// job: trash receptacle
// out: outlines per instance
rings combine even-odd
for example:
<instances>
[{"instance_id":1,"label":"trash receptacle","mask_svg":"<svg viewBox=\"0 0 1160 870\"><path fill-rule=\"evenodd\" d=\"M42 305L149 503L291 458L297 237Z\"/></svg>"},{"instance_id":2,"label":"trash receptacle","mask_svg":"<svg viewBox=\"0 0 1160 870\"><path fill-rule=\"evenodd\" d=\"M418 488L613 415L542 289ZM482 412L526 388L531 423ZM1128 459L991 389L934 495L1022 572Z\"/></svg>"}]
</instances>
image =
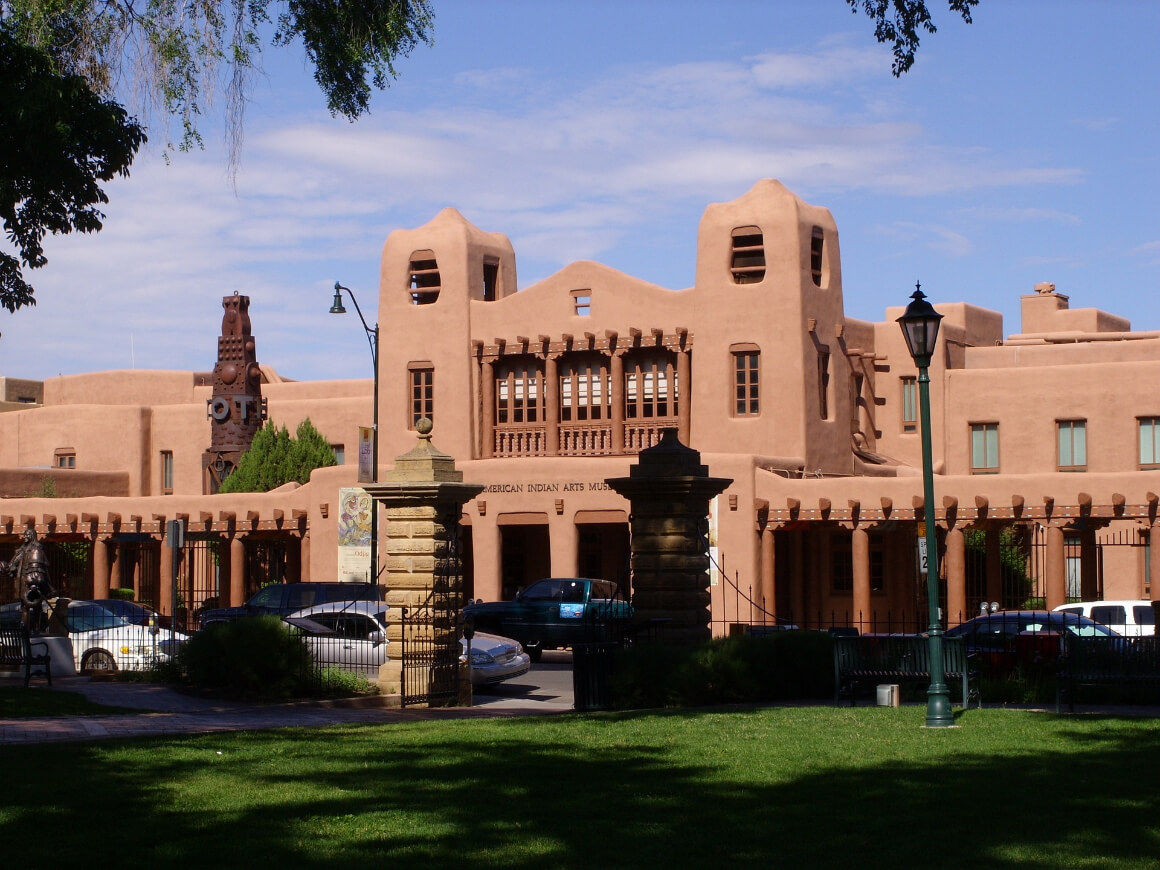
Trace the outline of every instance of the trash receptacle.
<instances>
[{"instance_id":1,"label":"trash receptacle","mask_svg":"<svg viewBox=\"0 0 1160 870\"><path fill-rule=\"evenodd\" d=\"M877 686L877 706L883 706L896 707L900 706L899 684L881 684Z\"/></svg>"},{"instance_id":2,"label":"trash receptacle","mask_svg":"<svg viewBox=\"0 0 1160 870\"><path fill-rule=\"evenodd\" d=\"M611 708L611 679L614 660L618 644L614 642L575 643L572 648L573 656L573 673L574 709L578 711L605 710Z\"/></svg>"}]
</instances>

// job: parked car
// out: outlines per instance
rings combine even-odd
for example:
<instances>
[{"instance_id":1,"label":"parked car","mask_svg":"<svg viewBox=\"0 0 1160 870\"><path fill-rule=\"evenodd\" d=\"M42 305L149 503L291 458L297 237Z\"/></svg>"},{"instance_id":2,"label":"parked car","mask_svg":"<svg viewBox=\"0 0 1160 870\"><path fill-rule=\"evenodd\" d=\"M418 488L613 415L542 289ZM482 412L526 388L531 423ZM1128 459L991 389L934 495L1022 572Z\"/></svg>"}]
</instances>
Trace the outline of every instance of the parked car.
<instances>
[{"instance_id":1,"label":"parked car","mask_svg":"<svg viewBox=\"0 0 1160 870\"><path fill-rule=\"evenodd\" d=\"M276 615L281 617L317 605L333 602L364 601L379 602L383 600L381 588L372 583L336 581L332 582L310 582L276 583L263 587L241 607L221 607L202 610L199 615L201 626L256 615Z\"/></svg>"},{"instance_id":2,"label":"parked car","mask_svg":"<svg viewBox=\"0 0 1160 870\"><path fill-rule=\"evenodd\" d=\"M386 634L388 606L382 603L365 601L327 603L306 608L284 617L283 621L299 630L318 664L350 671L372 678L377 677L379 666L389 660ZM516 640L478 632L472 637L470 647L471 681L474 686L492 685L529 672L531 661ZM467 663L467 640L460 638L461 662Z\"/></svg>"},{"instance_id":3,"label":"parked car","mask_svg":"<svg viewBox=\"0 0 1160 870\"><path fill-rule=\"evenodd\" d=\"M167 617L162 617L154 608L137 602L113 598L92 599L92 601L129 622L139 625L152 625L163 626L168 625L169 621Z\"/></svg>"},{"instance_id":4,"label":"parked car","mask_svg":"<svg viewBox=\"0 0 1160 870\"><path fill-rule=\"evenodd\" d=\"M969 654L974 654L991 673L1007 673L1017 666L1047 662L1057 659L1062 654L1065 635L1119 637L1118 633L1103 624L1073 613L1038 611L1001 611L977 617L945 631L945 637L963 637Z\"/></svg>"},{"instance_id":5,"label":"parked car","mask_svg":"<svg viewBox=\"0 0 1160 870\"><path fill-rule=\"evenodd\" d=\"M68 603L65 621L72 647L75 667L79 673L130 671L141 670L169 660L176 647L188 639L185 634L132 623L110 611L96 601L74 600ZM20 602L0 607L0 620L20 619Z\"/></svg>"},{"instance_id":6,"label":"parked car","mask_svg":"<svg viewBox=\"0 0 1160 870\"><path fill-rule=\"evenodd\" d=\"M577 643L615 638L630 629L633 617L632 607L619 593L617 585L606 580L582 578L546 578L537 581L519 593L512 601L469 604L463 611L465 619L472 620L475 630L513 638L519 641L533 662L538 661L545 649L557 649Z\"/></svg>"},{"instance_id":7,"label":"parked car","mask_svg":"<svg viewBox=\"0 0 1160 870\"><path fill-rule=\"evenodd\" d=\"M1056 607L1054 611L1078 614L1108 626L1123 636L1153 636L1155 632L1155 612L1149 600L1106 600L1100 601L1077 602Z\"/></svg>"}]
</instances>

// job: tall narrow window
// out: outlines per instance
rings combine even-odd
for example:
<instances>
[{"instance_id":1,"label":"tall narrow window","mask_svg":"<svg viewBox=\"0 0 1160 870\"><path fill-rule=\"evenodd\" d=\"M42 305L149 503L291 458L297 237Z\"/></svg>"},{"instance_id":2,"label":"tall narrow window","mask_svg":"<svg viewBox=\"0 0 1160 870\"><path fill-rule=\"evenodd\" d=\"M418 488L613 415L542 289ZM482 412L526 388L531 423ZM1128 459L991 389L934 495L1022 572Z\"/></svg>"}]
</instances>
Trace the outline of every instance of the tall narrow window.
<instances>
[{"instance_id":1,"label":"tall narrow window","mask_svg":"<svg viewBox=\"0 0 1160 870\"><path fill-rule=\"evenodd\" d=\"M741 284L758 283L764 279L766 266L763 238L760 228L755 226L735 228L732 232L732 245L731 272L734 283Z\"/></svg>"},{"instance_id":2,"label":"tall narrow window","mask_svg":"<svg viewBox=\"0 0 1160 870\"><path fill-rule=\"evenodd\" d=\"M411 253L409 268L409 288L413 305L420 305L434 303L438 298L441 287L439 270L433 251L429 250L420 250Z\"/></svg>"},{"instance_id":3,"label":"tall narrow window","mask_svg":"<svg viewBox=\"0 0 1160 870\"><path fill-rule=\"evenodd\" d=\"M543 374L535 361L515 361L501 365L497 371L496 392L496 424L533 423L542 422L542 409L541 405Z\"/></svg>"},{"instance_id":4,"label":"tall narrow window","mask_svg":"<svg viewBox=\"0 0 1160 870\"><path fill-rule=\"evenodd\" d=\"M1142 469L1160 468L1160 417L1145 417L1139 419L1139 462Z\"/></svg>"},{"instance_id":5,"label":"tall narrow window","mask_svg":"<svg viewBox=\"0 0 1160 870\"><path fill-rule=\"evenodd\" d=\"M576 422L611 419L611 380L608 365L604 357L567 359L559 364L560 412L560 422Z\"/></svg>"},{"instance_id":6,"label":"tall narrow window","mask_svg":"<svg viewBox=\"0 0 1160 870\"><path fill-rule=\"evenodd\" d=\"M830 359L830 353L828 349L820 349L818 353L818 378L819 400L819 411L821 419L829 419L829 391L830 373L829 369Z\"/></svg>"},{"instance_id":7,"label":"tall narrow window","mask_svg":"<svg viewBox=\"0 0 1160 870\"><path fill-rule=\"evenodd\" d=\"M497 291L499 267L499 260L492 258L485 258L483 265L483 301L495 301Z\"/></svg>"},{"instance_id":8,"label":"tall narrow window","mask_svg":"<svg viewBox=\"0 0 1160 870\"><path fill-rule=\"evenodd\" d=\"M167 450L160 453L161 467L161 482L162 494L168 495L173 493L174 483L174 461L173 452Z\"/></svg>"},{"instance_id":9,"label":"tall narrow window","mask_svg":"<svg viewBox=\"0 0 1160 870\"><path fill-rule=\"evenodd\" d=\"M425 417L434 423L434 415L433 364L426 362L421 363L412 363L408 366L410 377L410 419L409 428L414 429L419 420Z\"/></svg>"},{"instance_id":10,"label":"tall narrow window","mask_svg":"<svg viewBox=\"0 0 1160 870\"><path fill-rule=\"evenodd\" d=\"M812 230L811 239L810 257L811 269L811 278L814 284L819 287L822 285L822 269L823 265L824 233L821 227L814 226Z\"/></svg>"},{"instance_id":11,"label":"tall narrow window","mask_svg":"<svg viewBox=\"0 0 1160 870\"><path fill-rule=\"evenodd\" d=\"M972 473L997 473L999 469L999 456L998 423L980 423L970 425L970 469Z\"/></svg>"},{"instance_id":12,"label":"tall narrow window","mask_svg":"<svg viewBox=\"0 0 1160 870\"><path fill-rule=\"evenodd\" d=\"M912 376L903 376L901 380L901 419L903 432L916 432L918 423L917 379Z\"/></svg>"},{"instance_id":13,"label":"tall narrow window","mask_svg":"<svg viewBox=\"0 0 1160 870\"><path fill-rule=\"evenodd\" d=\"M344 444L331 444L330 446L335 455L335 464L340 466L345 464L345 449Z\"/></svg>"},{"instance_id":14,"label":"tall narrow window","mask_svg":"<svg viewBox=\"0 0 1160 870\"><path fill-rule=\"evenodd\" d=\"M735 346L732 352L734 375L733 416L757 416L760 411L759 375L760 365L760 352L755 348Z\"/></svg>"},{"instance_id":15,"label":"tall narrow window","mask_svg":"<svg viewBox=\"0 0 1160 870\"><path fill-rule=\"evenodd\" d=\"M1059 421L1057 425L1058 439L1058 467L1064 471L1081 471L1086 469L1086 420L1071 420L1069 421Z\"/></svg>"}]
</instances>

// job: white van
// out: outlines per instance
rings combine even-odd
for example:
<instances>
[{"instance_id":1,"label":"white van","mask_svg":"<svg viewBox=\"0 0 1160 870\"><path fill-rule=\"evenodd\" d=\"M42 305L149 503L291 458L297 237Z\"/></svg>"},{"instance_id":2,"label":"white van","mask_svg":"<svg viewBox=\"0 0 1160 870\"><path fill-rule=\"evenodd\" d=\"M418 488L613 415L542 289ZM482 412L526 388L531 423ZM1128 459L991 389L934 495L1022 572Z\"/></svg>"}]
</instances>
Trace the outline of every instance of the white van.
<instances>
[{"instance_id":1,"label":"white van","mask_svg":"<svg viewBox=\"0 0 1160 870\"><path fill-rule=\"evenodd\" d=\"M1155 634L1155 621L1154 612L1150 600L1106 600L1102 601L1076 602L1056 607L1055 611L1076 613L1108 626L1123 636L1151 636Z\"/></svg>"}]
</instances>

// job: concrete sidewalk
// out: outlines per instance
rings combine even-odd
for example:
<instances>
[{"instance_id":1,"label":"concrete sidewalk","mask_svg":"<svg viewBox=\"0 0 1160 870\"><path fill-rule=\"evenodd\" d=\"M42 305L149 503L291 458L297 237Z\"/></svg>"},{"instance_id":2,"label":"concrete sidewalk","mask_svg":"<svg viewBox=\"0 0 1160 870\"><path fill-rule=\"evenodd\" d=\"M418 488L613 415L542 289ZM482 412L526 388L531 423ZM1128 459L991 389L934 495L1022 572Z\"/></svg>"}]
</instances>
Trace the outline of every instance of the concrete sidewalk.
<instances>
[{"instance_id":1,"label":"concrete sidewalk","mask_svg":"<svg viewBox=\"0 0 1160 870\"><path fill-rule=\"evenodd\" d=\"M94 740L113 738L255 730L288 727L315 727L352 723L386 724L427 720L532 716L572 711L571 699L533 700L480 696L478 705L470 708L402 708L386 706L383 696L337 701L313 701L273 704L247 704L188 696L163 685L96 680L85 677L65 677L54 680L54 685L42 690L78 692L99 705L131 709L138 712L102 715L22 719L0 719L0 745Z\"/></svg>"}]
</instances>

